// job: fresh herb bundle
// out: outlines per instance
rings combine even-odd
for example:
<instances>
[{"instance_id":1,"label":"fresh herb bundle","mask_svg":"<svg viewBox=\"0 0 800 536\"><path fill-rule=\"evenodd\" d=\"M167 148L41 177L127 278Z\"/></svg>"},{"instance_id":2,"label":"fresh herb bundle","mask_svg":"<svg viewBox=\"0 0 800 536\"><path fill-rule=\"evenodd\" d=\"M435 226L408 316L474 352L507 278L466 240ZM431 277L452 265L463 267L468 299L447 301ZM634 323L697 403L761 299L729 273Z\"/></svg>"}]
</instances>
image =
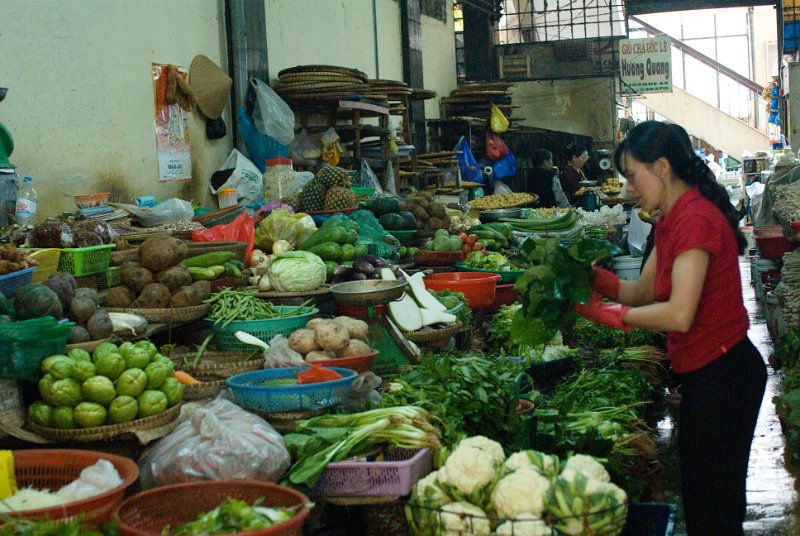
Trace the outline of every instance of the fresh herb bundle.
<instances>
[{"instance_id":1,"label":"fresh herb bundle","mask_svg":"<svg viewBox=\"0 0 800 536\"><path fill-rule=\"evenodd\" d=\"M516 287L522 298L522 308L515 316L512 327L512 335L518 343L535 346L549 342L558 331L570 328L578 315L574 310L574 303L587 303L590 295L591 267L598 262L620 252L619 248L607 241L590 238L578 238L565 247L558 238L529 239L522 243L519 253L521 259L533 266L517 280Z\"/></svg>"}]
</instances>

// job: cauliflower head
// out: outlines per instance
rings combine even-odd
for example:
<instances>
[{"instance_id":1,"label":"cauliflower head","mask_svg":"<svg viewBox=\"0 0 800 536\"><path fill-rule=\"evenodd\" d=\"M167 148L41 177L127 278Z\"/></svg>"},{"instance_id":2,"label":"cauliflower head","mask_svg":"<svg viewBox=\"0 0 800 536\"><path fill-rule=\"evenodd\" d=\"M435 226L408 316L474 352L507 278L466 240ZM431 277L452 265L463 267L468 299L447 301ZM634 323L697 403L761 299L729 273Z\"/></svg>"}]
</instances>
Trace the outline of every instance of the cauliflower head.
<instances>
[{"instance_id":1,"label":"cauliflower head","mask_svg":"<svg viewBox=\"0 0 800 536\"><path fill-rule=\"evenodd\" d=\"M499 525L496 532L497 536L552 536L552 530L540 517L529 513L525 513L518 516L513 520L509 520Z\"/></svg>"},{"instance_id":2,"label":"cauliflower head","mask_svg":"<svg viewBox=\"0 0 800 536\"><path fill-rule=\"evenodd\" d=\"M513 471L522 467L532 467L536 469L543 475L551 478L558 475L560 467L560 459L555 455L550 455L534 450L525 450L513 454L506 460L505 464L507 468Z\"/></svg>"},{"instance_id":3,"label":"cauliflower head","mask_svg":"<svg viewBox=\"0 0 800 536\"><path fill-rule=\"evenodd\" d=\"M466 502L454 502L443 506L439 514L439 524L445 536L463 536L467 535L478 536L489 536L491 532L490 521L484 511L478 507Z\"/></svg>"},{"instance_id":4,"label":"cauliflower head","mask_svg":"<svg viewBox=\"0 0 800 536\"><path fill-rule=\"evenodd\" d=\"M438 478L440 487L448 494L460 500L465 500L480 505L485 504L490 487L499 477L498 469L502 467L502 462L499 464L483 450L472 447L466 447L459 445L447 459L444 465L440 468Z\"/></svg>"},{"instance_id":5,"label":"cauliflower head","mask_svg":"<svg viewBox=\"0 0 800 536\"><path fill-rule=\"evenodd\" d=\"M512 519L524 513L528 513L540 516L545 508L545 495L550 485L550 481L542 475L533 467L522 467L498 481L491 494L492 503L500 519Z\"/></svg>"},{"instance_id":6,"label":"cauliflower head","mask_svg":"<svg viewBox=\"0 0 800 536\"><path fill-rule=\"evenodd\" d=\"M606 495L610 496L620 504L626 503L628 498L626 493L623 489L612 483L589 479L586 483L584 491L586 495Z\"/></svg>"},{"instance_id":7,"label":"cauliflower head","mask_svg":"<svg viewBox=\"0 0 800 536\"><path fill-rule=\"evenodd\" d=\"M505 461L505 453L501 445L495 441L482 436L473 436L464 439L457 445L456 449L463 447L468 448L470 447L479 449L485 452L495 463L500 464Z\"/></svg>"},{"instance_id":8,"label":"cauliflower head","mask_svg":"<svg viewBox=\"0 0 800 536\"><path fill-rule=\"evenodd\" d=\"M426 504L434 504L437 506L450 503L452 500L441 488L438 484L439 471L434 471L418 481L414 487L414 495L422 500Z\"/></svg>"},{"instance_id":9,"label":"cauliflower head","mask_svg":"<svg viewBox=\"0 0 800 536\"><path fill-rule=\"evenodd\" d=\"M590 456L581 454L575 454L568 459L561 473L562 477L569 481L575 480L575 473L581 473L589 480L597 480L603 482L610 482L611 478L608 472L602 464L594 458Z\"/></svg>"}]
</instances>

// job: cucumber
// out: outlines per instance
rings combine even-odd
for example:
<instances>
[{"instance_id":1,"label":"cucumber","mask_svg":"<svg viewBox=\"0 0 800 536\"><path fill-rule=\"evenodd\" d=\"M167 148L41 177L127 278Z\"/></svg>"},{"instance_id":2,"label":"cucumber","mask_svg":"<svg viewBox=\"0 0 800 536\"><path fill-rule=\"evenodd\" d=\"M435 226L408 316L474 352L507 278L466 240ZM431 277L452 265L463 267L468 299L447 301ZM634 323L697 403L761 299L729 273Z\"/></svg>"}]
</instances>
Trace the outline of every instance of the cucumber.
<instances>
[{"instance_id":1,"label":"cucumber","mask_svg":"<svg viewBox=\"0 0 800 536\"><path fill-rule=\"evenodd\" d=\"M328 242L332 242L338 245L344 243L347 236L347 229L343 226L334 226L324 226L318 230L298 246L298 250L312 251L312 248L321 244Z\"/></svg>"},{"instance_id":2,"label":"cucumber","mask_svg":"<svg viewBox=\"0 0 800 536\"><path fill-rule=\"evenodd\" d=\"M342 253L339 244L334 242L326 242L312 247L309 251L317 255L324 261L340 261Z\"/></svg>"},{"instance_id":3,"label":"cucumber","mask_svg":"<svg viewBox=\"0 0 800 536\"><path fill-rule=\"evenodd\" d=\"M235 257L235 253L231 252L212 252L185 259L180 263L187 268L194 267L207 268L218 265L222 265Z\"/></svg>"}]
</instances>

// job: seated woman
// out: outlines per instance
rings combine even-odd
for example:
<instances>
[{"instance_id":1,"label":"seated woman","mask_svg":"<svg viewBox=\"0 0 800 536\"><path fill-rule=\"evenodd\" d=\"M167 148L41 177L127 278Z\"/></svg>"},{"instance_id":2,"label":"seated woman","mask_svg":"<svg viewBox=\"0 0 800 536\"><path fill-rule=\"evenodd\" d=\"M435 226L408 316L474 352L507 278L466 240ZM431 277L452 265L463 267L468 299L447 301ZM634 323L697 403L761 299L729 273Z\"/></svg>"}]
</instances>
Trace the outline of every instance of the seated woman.
<instances>
[{"instance_id":1,"label":"seated woman","mask_svg":"<svg viewBox=\"0 0 800 536\"><path fill-rule=\"evenodd\" d=\"M566 194L569 201L574 205L577 200L575 194L580 188L580 182L586 180L586 176L583 170L584 165L588 159L588 152L582 145L572 144L567 147L565 154L567 158L567 162L561 171L561 186Z\"/></svg>"},{"instance_id":2,"label":"seated woman","mask_svg":"<svg viewBox=\"0 0 800 536\"><path fill-rule=\"evenodd\" d=\"M528 173L528 191L538 196L538 203L540 207L553 207L558 206L553 189L553 181L557 174L556 170L553 167L553 156L551 151L542 148L535 150L532 156L532 163L533 167Z\"/></svg>"}]
</instances>

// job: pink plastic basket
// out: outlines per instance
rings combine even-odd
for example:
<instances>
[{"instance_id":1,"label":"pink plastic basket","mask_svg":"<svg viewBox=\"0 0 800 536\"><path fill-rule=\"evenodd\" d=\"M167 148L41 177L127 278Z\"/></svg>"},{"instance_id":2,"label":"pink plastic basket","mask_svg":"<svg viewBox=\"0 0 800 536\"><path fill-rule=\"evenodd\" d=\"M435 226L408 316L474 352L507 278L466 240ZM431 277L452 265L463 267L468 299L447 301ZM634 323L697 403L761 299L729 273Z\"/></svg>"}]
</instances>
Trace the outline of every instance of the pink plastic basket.
<instances>
[{"instance_id":1,"label":"pink plastic basket","mask_svg":"<svg viewBox=\"0 0 800 536\"><path fill-rule=\"evenodd\" d=\"M404 496L409 494L413 485L432 470L432 453L430 449L399 449L385 457L387 461L375 462L338 462L329 464L323 472L310 496L316 497Z\"/></svg>"}]
</instances>

